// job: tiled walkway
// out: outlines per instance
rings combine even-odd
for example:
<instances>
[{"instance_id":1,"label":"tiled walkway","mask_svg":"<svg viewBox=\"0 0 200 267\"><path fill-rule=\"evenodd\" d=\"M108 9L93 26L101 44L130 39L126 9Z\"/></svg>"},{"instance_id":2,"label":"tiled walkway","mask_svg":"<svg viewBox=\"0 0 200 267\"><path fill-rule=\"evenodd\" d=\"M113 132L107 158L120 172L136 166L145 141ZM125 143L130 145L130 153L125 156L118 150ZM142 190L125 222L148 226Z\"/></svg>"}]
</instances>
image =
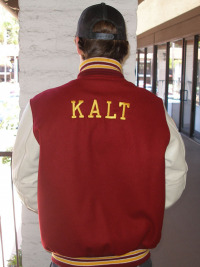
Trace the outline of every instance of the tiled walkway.
<instances>
[{"instance_id":1,"label":"tiled walkway","mask_svg":"<svg viewBox=\"0 0 200 267\"><path fill-rule=\"evenodd\" d=\"M188 172L186 188L180 200L165 212L164 225L163 230L162 239L158 247L152 251L153 267L185 267L200 266L200 145L183 136L186 149L186 158L189 170Z\"/></svg>"}]
</instances>

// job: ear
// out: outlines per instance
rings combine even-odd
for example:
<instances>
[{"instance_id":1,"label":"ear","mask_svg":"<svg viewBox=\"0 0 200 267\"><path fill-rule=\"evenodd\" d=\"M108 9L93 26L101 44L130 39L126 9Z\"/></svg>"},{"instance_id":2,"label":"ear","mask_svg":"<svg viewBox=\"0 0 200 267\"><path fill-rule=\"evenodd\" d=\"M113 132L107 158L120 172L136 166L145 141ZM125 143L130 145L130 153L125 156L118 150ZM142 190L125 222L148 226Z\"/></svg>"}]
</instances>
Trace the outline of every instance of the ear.
<instances>
[{"instance_id":1,"label":"ear","mask_svg":"<svg viewBox=\"0 0 200 267\"><path fill-rule=\"evenodd\" d=\"M81 57L83 53L83 51L79 49L79 44L78 46L79 39L80 38L76 36L75 39L75 41L77 52Z\"/></svg>"}]
</instances>

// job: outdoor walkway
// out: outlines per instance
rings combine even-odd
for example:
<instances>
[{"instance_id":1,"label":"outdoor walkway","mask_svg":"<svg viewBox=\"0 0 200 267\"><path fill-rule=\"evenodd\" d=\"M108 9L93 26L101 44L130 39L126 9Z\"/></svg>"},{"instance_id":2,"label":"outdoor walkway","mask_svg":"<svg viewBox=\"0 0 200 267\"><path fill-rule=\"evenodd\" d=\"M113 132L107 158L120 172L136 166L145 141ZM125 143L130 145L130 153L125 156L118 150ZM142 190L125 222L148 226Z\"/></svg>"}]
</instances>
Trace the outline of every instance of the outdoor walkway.
<instances>
[{"instance_id":1,"label":"outdoor walkway","mask_svg":"<svg viewBox=\"0 0 200 267\"><path fill-rule=\"evenodd\" d=\"M200 266L200 145L194 142L187 137L183 136L186 149L186 158L189 170L188 172L186 188L180 200L165 212L164 225L163 230L162 239L158 247L152 251L152 255L153 267L185 267Z\"/></svg>"}]
</instances>

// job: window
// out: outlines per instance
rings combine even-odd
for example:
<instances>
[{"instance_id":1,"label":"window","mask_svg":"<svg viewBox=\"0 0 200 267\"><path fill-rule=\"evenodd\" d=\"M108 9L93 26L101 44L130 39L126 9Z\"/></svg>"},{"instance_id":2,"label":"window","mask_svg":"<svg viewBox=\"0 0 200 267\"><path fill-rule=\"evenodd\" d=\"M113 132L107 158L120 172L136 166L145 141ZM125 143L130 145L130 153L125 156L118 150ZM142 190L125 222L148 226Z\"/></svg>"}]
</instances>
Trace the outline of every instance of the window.
<instances>
[{"instance_id":1,"label":"window","mask_svg":"<svg viewBox=\"0 0 200 267\"><path fill-rule=\"evenodd\" d=\"M185 64L183 64L184 68L184 72L183 75L184 81L182 89L182 112L181 127L181 131L189 135L190 134L191 118L192 95L192 89L193 69L193 64L194 44L194 38L189 38L191 39L186 39L184 43L184 50L185 48L184 54L184 58Z\"/></svg>"},{"instance_id":2,"label":"window","mask_svg":"<svg viewBox=\"0 0 200 267\"><path fill-rule=\"evenodd\" d=\"M147 53L146 70L146 87L145 87L148 91L152 91L153 75L153 47L151 46L147 48Z\"/></svg>"},{"instance_id":3,"label":"window","mask_svg":"<svg viewBox=\"0 0 200 267\"><path fill-rule=\"evenodd\" d=\"M195 98L196 96L195 103L196 101L195 110L195 116L194 133L194 137L200 140L200 40L198 40L198 44L197 61L197 79L196 94ZM199 38L197 39L200 39L200 35Z\"/></svg>"},{"instance_id":4,"label":"window","mask_svg":"<svg viewBox=\"0 0 200 267\"><path fill-rule=\"evenodd\" d=\"M179 119L180 101L181 81L182 61L182 41L177 41L179 42L171 42L170 44L170 48L169 69L169 75L168 96L168 111L169 115L173 118L178 128L179 126Z\"/></svg>"},{"instance_id":5,"label":"window","mask_svg":"<svg viewBox=\"0 0 200 267\"><path fill-rule=\"evenodd\" d=\"M162 44L164 45L158 45L157 56L157 72L156 95L162 99L164 103L165 98L165 94L166 76L166 44Z\"/></svg>"},{"instance_id":6,"label":"window","mask_svg":"<svg viewBox=\"0 0 200 267\"><path fill-rule=\"evenodd\" d=\"M145 76L145 71L144 60L145 56L144 49L140 49L138 52L138 75L137 84L139 87L143 87L145 88L144 78Z\"/></svg>"}]
</instances>

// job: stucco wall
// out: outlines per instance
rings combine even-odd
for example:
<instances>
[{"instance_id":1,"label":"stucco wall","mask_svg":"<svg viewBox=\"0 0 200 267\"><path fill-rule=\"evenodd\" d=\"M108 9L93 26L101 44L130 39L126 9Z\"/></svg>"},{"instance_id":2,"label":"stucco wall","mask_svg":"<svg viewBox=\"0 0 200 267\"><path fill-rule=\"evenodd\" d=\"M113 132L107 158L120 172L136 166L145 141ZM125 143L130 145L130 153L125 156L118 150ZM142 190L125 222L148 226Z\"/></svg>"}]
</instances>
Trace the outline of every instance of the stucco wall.
<instances>
[{"instance_id":1,"label":"stucco wall","mask_svg":"<svg viewBox=\"0 0 200 267\"><path fill-rule=\"evenodd\" d=\"M20 90L20 106L22 111L31 97L46 89L61 85L76 77L78 73L79 62L79 58L77 54L73 40L76 29L76 24L82 10L88 6L100 2L88 0L69 0L65 1L61 0L34 0L30 1L24 0L19 0L20 11L19 15L20 31L20 47L19 64L20 70L19 74ZM40 239L38 221L37 215L23 207L22 218L22 240L23 262L23 267L44 267L49 266L50 258L50 254L44 251L40 243ZM128 37L130 44L130 50L131 54L125 63L124 68L124 75L129 81L134 81L135 65L136 37L136 22L137 0L108 0L105 2L119 9L124 16L127 24Z\"/></svg>"}]
</instances>

